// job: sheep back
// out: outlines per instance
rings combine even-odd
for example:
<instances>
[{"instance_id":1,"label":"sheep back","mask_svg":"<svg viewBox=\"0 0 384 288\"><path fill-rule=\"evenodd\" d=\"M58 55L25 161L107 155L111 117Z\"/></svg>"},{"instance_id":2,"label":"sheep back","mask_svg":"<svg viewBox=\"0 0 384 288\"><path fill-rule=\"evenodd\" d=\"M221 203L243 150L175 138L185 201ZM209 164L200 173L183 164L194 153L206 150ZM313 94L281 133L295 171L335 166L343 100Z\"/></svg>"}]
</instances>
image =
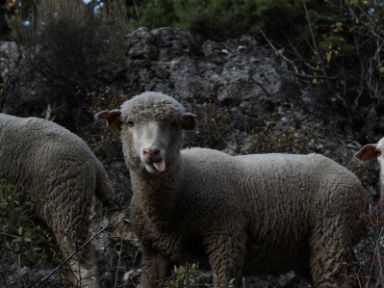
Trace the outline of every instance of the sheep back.
<instances>
[{"instance_id":1,"label":"sheep back","mask_svg":"<svg viewBox=\"0 0 384 288\"><path fill-rule=\"evenodd\" d=\"M55 226L61 227L65 233L72 233L74 222L80 226L89 219L81 219L85 215L89 216L95 192L104 199L112 198L113 191L107 175L102 165L83 140L64 128L52 122L37 118L22 118L4 114L0 114L0 161L1 165L0 174L0 179L8 183L16 185L18 189L22 189L34 206L36 215L44 220L50 227Z\"/></svg>"}]
</instances>

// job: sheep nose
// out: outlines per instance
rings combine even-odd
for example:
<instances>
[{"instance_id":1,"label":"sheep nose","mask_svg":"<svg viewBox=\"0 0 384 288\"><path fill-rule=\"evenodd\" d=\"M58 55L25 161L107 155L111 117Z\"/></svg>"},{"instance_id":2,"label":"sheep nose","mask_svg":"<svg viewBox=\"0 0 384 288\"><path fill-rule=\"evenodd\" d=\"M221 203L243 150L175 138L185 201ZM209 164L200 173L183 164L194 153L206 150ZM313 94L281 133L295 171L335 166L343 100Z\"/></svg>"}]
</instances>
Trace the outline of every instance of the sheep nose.
<instances>
[{"instance_id":1,"label":"sheep nose","mask_svg":"<svg viewBox=\"0 0 384 288\"><path fill-rule=\"evenodd\" d=\"M155 147L156 148L147 148L143 149L143 153L145 158L154 162L155 162L159 159L160 153L160 149Z\"/></svg>"}]
</instances>

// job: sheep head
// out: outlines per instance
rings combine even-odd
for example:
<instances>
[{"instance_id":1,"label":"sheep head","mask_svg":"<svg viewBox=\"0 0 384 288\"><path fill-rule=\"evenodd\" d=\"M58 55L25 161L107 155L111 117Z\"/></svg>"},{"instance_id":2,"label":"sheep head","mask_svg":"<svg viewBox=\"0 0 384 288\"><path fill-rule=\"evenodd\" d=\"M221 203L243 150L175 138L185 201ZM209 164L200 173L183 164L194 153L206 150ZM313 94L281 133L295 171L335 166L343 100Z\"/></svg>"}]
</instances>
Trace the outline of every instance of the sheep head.
<instances>
[{"instance_id":1,"label":"sheep head","mask_svg":"<svg viewBox=\"0 0 384 288\"><path fill-rule=\"evenodd\" d=\"M182 146L183 134L182 130L191 130L196 128L196 115L186 112L184 107L172 97L160 93L152 92L146 92L125 101L122 105L120 110L104 111L96 114L96 118L108 121L110 127L119 129L121 132L121 137L126 164L133 169L156 175L164 173L170 169L177 160Z\"/></svg>"},{"instance_id":2,"label":"sheep head","mask_svg":"<svg viewBox=\"0 0 384 288\"><path fill-rule=\"evenodd\" d=\"M362 161L366 161L376 159L380 162L379 163L384 165L384 155L384 138L383 138L376 144L367 144L362 147L355 155L355 159L356 158Z\"/></svg>"}]
</instances>

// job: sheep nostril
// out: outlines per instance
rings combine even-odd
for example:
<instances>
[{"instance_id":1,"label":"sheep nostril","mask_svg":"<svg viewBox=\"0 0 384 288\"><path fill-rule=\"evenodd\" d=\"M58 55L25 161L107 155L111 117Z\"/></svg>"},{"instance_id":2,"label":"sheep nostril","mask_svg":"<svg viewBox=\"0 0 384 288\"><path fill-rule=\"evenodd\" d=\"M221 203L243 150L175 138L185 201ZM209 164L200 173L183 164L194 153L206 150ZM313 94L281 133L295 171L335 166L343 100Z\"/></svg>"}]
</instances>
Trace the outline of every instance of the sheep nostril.
<instances>
[{"instance_id":1,"label":"sheep nostril","mask_svg":"<svg viewBox=\"0 0 384 288\"><path fill-rule=\"evenodd\" d=\"M146 159L152 161L156 162L159 158L161 153L159 148L146 148L144 149L143 150L143 154Z\"/></svg>"},{"instance_id":2,"label":"sheep nostril","mask_svg":"<svg viewBox=\"0 0 384 288\"><path fill-rule=\"evenodd\" d=\"M153 150L149 149L143 149L143 152L144 156L149 158L150 156L151 158L152 152L151 151Z\"/></svg>"},{"instance_id":3,"label":"sheep nostril","mask_svg":"<svg viewBox=\"0 0 384 288\"><path fill-rule=\"evenodd\" d=\"M153 148L152 151L152 155L154 156L158 156L160 153L160 149L156 148Z\"/></svg>"}]
</instances>

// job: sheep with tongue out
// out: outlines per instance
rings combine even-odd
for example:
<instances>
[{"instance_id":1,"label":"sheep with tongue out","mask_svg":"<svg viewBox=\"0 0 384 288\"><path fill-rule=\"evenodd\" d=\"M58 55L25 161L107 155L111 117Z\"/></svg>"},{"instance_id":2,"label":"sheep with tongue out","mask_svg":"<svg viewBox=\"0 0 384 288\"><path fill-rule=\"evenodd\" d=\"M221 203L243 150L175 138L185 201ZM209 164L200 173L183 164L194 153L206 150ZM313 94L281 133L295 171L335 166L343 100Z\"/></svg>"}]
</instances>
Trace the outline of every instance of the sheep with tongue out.
<instances>
[{"instance_id":1,"label":"sheep with tongue out","mask_svg":"<svg viewBox=\"0 0 384 288\"><path fill-rule=\"evenodd\" d=\"M349 259L353 245L359 238L359 216L366 211L368 197L358 179L348 170L323 155L262 154L231 156L217 150L200 148L182 149L183 131L194 129L196 125L196 116L186 112L184 107L172 97L157 92L145 92L123 103L120 110L104 111L97 114L95 118L108 121L109 125L120 130L125 161L130 171L133 195L131 202L131 221L143 249L142 272L140 286L145 288L162 287L162 281L171 273L173 265L198 262L201 268L211 268L218 287L228 287L234 279L239 280L244 275L267 274L278 274L293 270L304 275L318 287L335 287L343 262Z\"/></svg>"},{"instance_id":2,"label":"sheep with tongue out","mask_svg":"<svg viewBox=\"0 0 384 288\"><path fill-rule=\"evenodd\" d=\"M146 92L123 103L120 110L105 111L101 112L96 115L97 119L107 120L112 128L121 130L121 134L123 146L123 151L126 163L131 172L138 172L143 173L148 176L152 174L156 175L164 173L172 167L168 167L168 163L177 163L182 142L180 135L182 129L194 129L195 125L195 115L191 113L186 113L184 107L172 98L160 93Z\"/></svg>"}]
</instances>

